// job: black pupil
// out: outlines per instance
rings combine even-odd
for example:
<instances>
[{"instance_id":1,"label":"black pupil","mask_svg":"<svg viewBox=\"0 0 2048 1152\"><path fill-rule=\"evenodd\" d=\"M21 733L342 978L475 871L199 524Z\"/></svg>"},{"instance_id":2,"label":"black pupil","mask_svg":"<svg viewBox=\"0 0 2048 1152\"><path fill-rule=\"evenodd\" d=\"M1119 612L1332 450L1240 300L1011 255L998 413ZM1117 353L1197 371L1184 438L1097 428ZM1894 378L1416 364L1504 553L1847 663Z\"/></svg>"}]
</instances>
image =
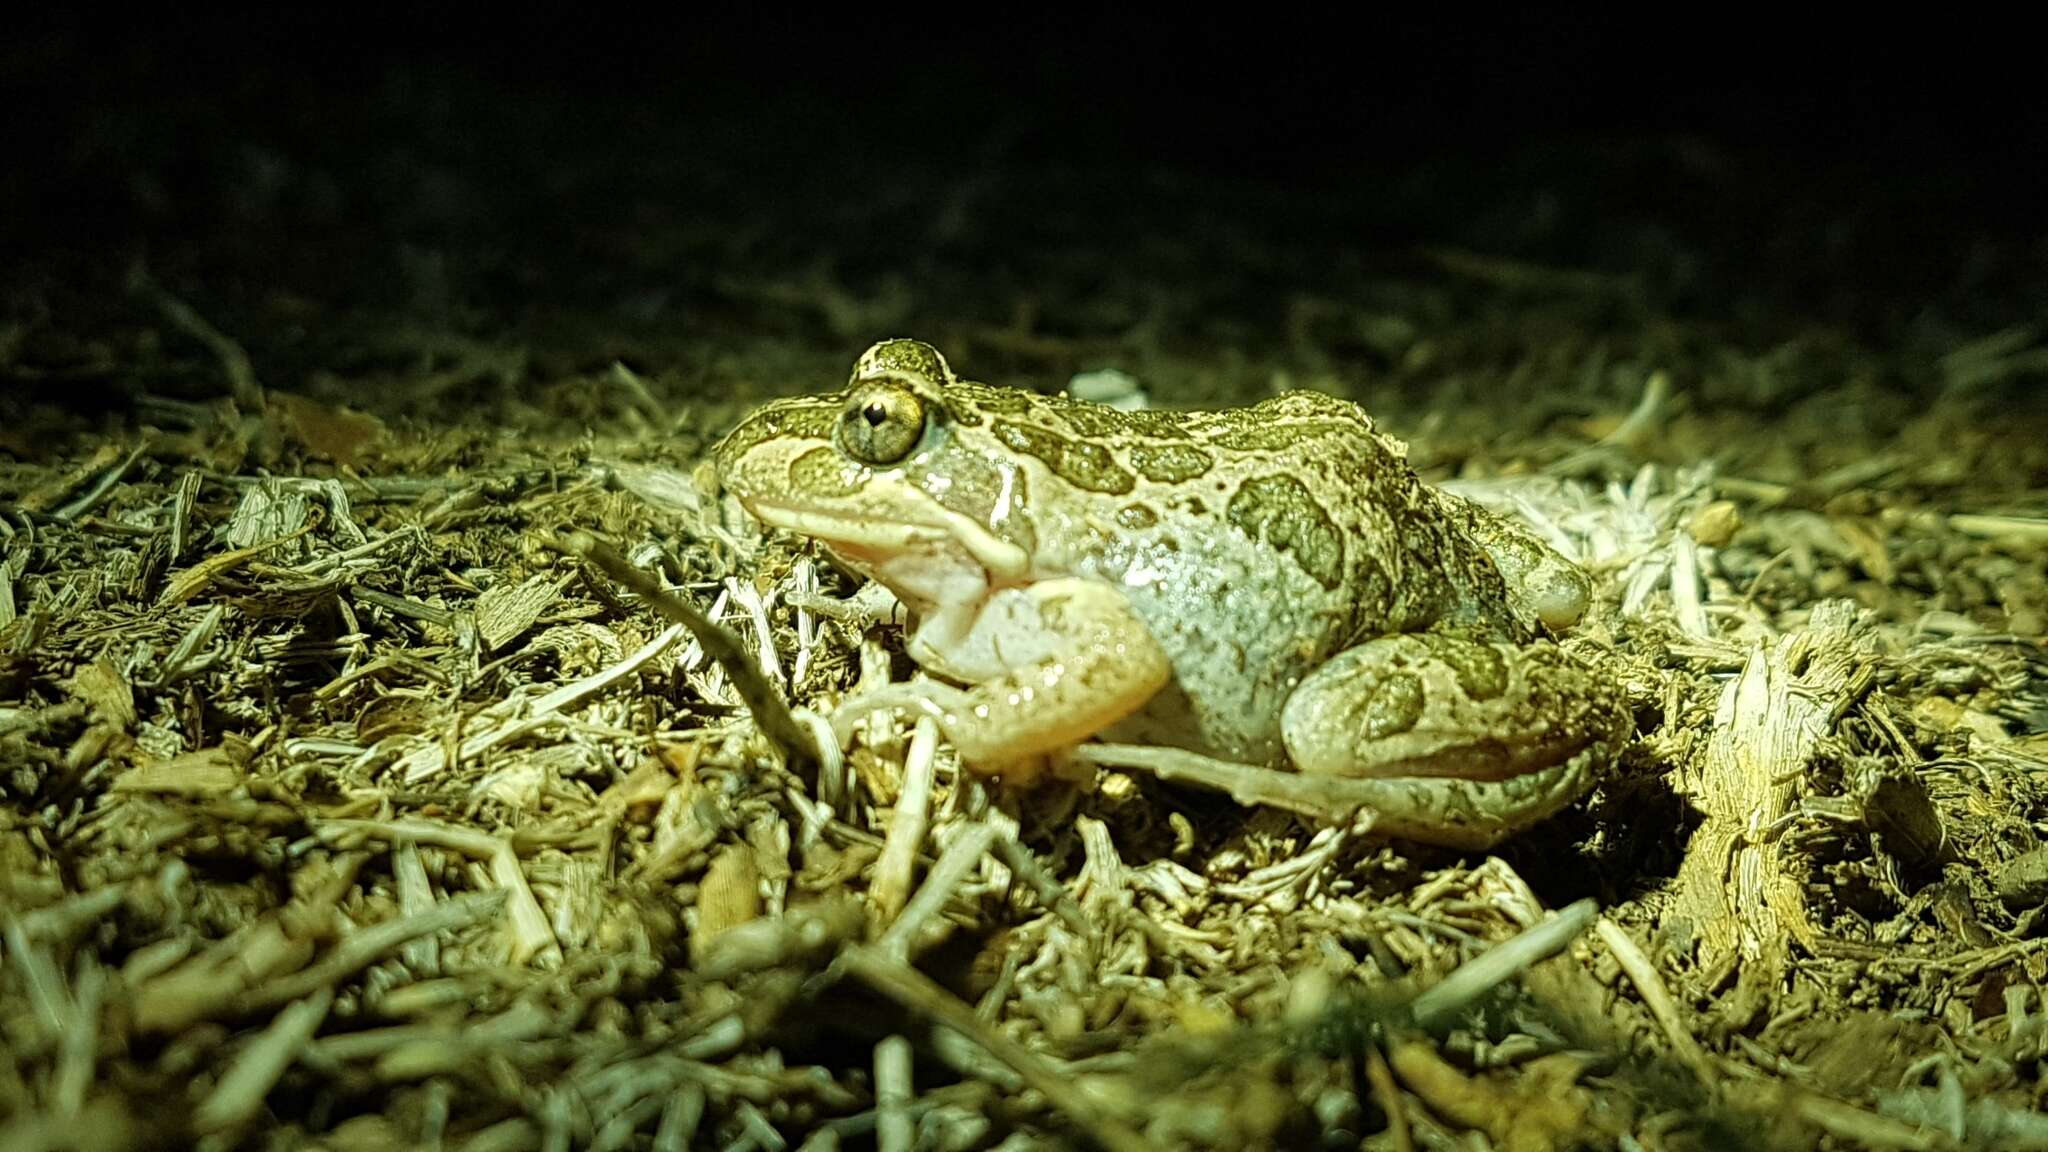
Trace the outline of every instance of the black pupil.
<instances>
[{"instance_id":1,"label":"black pupil","mask_svg":"<svg viewBox=\"0 0 2048 1152\"><path fill-rule=\"evenodd\" d=\"M878 427L884 423L887 418L887 409L881 402L872 402L863 409L862 415L871 427Z\"/></svg>"}]
</instances>

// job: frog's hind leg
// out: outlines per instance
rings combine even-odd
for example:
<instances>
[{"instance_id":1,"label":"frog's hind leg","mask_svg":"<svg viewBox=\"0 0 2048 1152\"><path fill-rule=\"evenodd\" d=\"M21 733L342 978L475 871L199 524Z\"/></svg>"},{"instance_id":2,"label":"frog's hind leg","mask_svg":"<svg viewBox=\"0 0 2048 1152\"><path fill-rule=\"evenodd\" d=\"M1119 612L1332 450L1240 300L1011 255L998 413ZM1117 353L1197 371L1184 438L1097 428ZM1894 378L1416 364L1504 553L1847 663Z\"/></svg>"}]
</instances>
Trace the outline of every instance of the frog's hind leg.
<instances>
[{"instance_id":1,"label":"frog's hind leg","mask_svg":"<svg viewBox=\"0 0 2048 1152\"><path fill-rule=\"evenodd\" d=\"M1339 777L1442 777L1481 781L1503 781L1564 764L1589 751L1612 756L1626 738L1633 720L1619 687L1554 644L1482 642L1444 634L1403 634L1366 641L1331 658L1292 693L1282 715L1282 736L1292 762L1302 773Z\"/></svg>"},{"instance_id":2,"label":"frog's hind leg","mask_svg":"<svg viewBox=\"0 0 2048 1152\"><path fill-rule=\"evenodd\" d=\"M1377 833L1457 848L1482 850L1574 803L1587 792L1629 737L1633 720L1620 689L1552 644L1485 643L1441 634L1404 634L1375 639L1336 655L1295 689L1282 713L1282 736L1295 772L1224 762L1181 749L1086 745L1073 754L1092 763L1145 770L1162 779L1223 790L1242 803L1268 805L1337 822L1369 811Z\"/></svg>"},{"instance_id":3,"label":"frog's hind leg","mask_svg":"<svg viewBox=\"0 0 2048 1152\"><path fill-rule=\"evenodd\" d=\"M1475 781L1444 777L1382 778L1324 777L1219 760L1184 749L1120 744L1085 744L1073 750L1071 758L1098 766L1146 771L1166 782L1198 786L1226 793L1240 804L1273 807L1330 823L1351 824L1366 816L1373 834L1466 850L1484 850L1570 805L1584 794L1602 761L1590 751L1555 767L1504 781Z\"/></svg>"}]
</instances>

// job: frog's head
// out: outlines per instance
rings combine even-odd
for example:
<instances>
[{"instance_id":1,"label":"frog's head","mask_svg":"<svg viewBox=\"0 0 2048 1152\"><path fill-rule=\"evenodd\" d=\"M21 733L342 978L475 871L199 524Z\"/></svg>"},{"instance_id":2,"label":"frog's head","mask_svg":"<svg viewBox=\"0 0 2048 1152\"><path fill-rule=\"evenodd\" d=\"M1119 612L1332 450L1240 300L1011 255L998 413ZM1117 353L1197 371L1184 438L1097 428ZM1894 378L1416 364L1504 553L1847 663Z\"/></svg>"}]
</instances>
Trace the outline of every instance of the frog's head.
<instances>
[{"instance_id":1,"label":"frog's head","mask_svg":"<svg viewBox=\"0 0 2048 1152\"><path fill-rule=\"evenodd\" d=\"M948 595L961 581L1016 580L1027 574L1034 540L1022 508L1024 478L1013 456L991 449L982 394L1001 390L957 382L939 351L916 340L898 339L875 344L857 361L847 387L835 393L776 401L754 412L717 446L714 457L719 483L765 524L821 540L850 565L918 599Z\"/></svg>"}]
</instances>

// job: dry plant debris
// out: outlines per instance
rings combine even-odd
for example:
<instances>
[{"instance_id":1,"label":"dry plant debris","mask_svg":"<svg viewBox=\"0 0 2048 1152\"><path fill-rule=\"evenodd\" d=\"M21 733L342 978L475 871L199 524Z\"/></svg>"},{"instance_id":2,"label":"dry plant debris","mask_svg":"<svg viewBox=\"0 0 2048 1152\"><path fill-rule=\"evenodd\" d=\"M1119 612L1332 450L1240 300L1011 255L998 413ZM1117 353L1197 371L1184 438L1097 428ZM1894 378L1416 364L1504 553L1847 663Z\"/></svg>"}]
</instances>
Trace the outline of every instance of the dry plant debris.
<instances>
[{"instance_id":1,"label":"dry plant debris","mask_svg":"<svg viewBox=\"0 0 2048 1152\"><path fill-rule=\"evenodd\" d=\"M1797 487L1642 462L1627 483L1590 480L1619 457L1688 435L1670 378L1652 374L1634 413L1562 453L1553 470L1461 487L1525 518L1599 575L1602 606L1570 642L1609 648L1628 670L1640 735L1623 770L1582 813L1531 834L1541 851L1461 858L1186 795L1130 775L1008 793L961 774L931 726L876 719L844 748L818 711L902 671L889 610L691 483L691 462L532 447L453 467L465 450L262 390L228 339L164 295L167 314L226 358L235 396L174 436L140 434L64 467L0 471L0 1142L8 1150L299 1143L336 1149L989 1147L1224 1148L2048 1148L2038 1067L2048 1043L2044 754L2043 523L2025 514L1917 507L1902 485L1924 464L1913 449ZM1463 276L1520 277L1517 267L1441 254Z\"/></svg>"}]
</instances>

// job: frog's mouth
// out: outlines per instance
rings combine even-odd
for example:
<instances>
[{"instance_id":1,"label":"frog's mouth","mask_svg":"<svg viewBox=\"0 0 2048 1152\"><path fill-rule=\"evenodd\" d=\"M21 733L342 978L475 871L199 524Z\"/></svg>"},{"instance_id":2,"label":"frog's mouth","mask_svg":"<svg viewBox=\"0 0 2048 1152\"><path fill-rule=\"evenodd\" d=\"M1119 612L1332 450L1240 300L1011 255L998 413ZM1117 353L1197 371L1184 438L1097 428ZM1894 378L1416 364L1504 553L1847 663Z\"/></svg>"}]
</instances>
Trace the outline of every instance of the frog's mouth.
<instances>
[{"instance_id":1,"label":"frog's mouth","mask_svg":"<svg viewBox=\"0 0 2048 1152\"><path fill-rule=\"evenodd\" d=\"M994 535L974 520L934 504L925 508L931 519L923 522L906 519L882 520L760 498L742 501L751 513L767 525L819 540L868 564L892 557L941 554L957 549L996 582L1022 579L1029 569L1029 557L1021 547Z\"/></svg>"}]
</instances>

